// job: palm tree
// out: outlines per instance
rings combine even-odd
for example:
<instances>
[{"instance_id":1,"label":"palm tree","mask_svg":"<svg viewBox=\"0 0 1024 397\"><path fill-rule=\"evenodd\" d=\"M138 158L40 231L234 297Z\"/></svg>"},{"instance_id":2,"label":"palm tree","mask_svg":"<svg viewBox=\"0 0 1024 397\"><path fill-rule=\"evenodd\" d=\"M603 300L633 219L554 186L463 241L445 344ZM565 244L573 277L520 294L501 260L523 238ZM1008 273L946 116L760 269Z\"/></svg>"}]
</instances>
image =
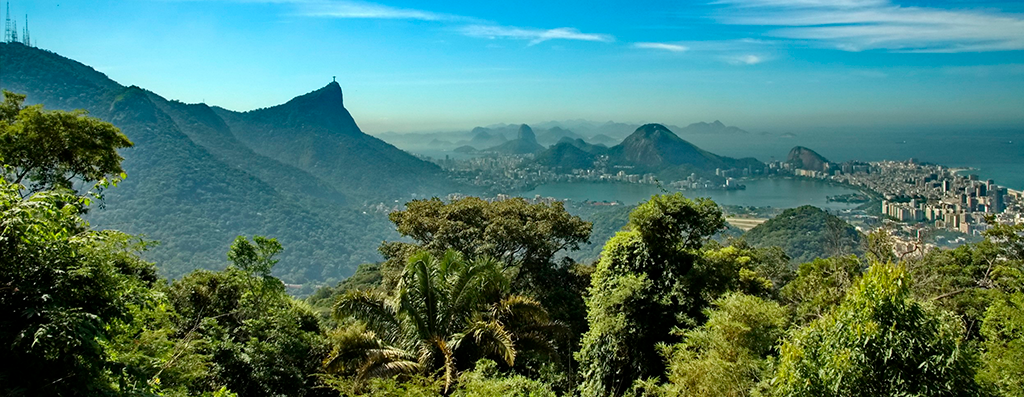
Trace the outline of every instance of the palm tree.
<instances>
[{"instance_id":1,"label":"palm tree","mask_svg":"<svg viewBox=\"0 0 1024 397\"><path fill-rule=\"evenodd\" d=\"M334 315L340 318L353 317L363 324L336 332L334 351L325 361L326 370L336 373L354 373L358 382L373 377L384 377L415 373L443 376L444 393L454 384L459 370L481 358L488 357L513 367L517 356L524 350L553 352L552 335L565 327L549 320L546 310L535 300L521 296L508 294L509 281L502 273L500 264L492 259L465 260L458 252L449 249L440 259L424 251L411 257L396 290L390 295L375 291L356 291L343 296L334 307Z\"/></svg>"}]
</instances>

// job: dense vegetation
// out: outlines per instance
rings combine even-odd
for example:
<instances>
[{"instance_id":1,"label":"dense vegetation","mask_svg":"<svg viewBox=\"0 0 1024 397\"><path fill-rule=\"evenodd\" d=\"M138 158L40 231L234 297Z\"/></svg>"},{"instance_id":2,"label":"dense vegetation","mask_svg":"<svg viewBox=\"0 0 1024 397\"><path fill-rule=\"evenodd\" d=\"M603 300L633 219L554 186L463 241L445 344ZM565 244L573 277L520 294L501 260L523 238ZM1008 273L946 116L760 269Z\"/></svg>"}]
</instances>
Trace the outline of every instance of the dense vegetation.
<instances>
[{"instance_id":1,"label":"dense vegetation","mask_svg":"<svg viewBox=\"0 0 1024 397\"><path fill-rule=\"evenodd\" d=\"M135 143L112 125L74 113L22 107L22 97L7 92L0 110L0 215L0 353L7 361L0 369L0 396L109 396L132 395L269 396L407 395L420 396L689 395L712 396L988 395L1020 396L1024 385L1024 225L993 227L984 241L951 250L932 250L919 259L896 258L883 234L869 235L863 256L837 249L794 268L780 247L756 247L741 239L721 243L712 238L726 227L720 208L708 199L690 200L680 194L655 196L630 211L624 228L607 242L596 265L578 264L558 254L587 244L593 227L558 204L530 204L521 199L490 202L474 198L445 202L437 199L412 201L389 217L403 239L378 246L386 261L361 266L354 277L299 302L272 273L286 247L275 238L235 237L217 271L197 270L172 281L158 277L155 266L139 257L150 243L120 231L96 230L82 218L103 194L111 204L121 168L118 149ZM87 150L74 150L84 137L92 137Z\"/></svg>"},{"instance_id":2,"label":"dense vegetation","mask_svg":"<svg viewBox=\"0 0 1024 397\"><path fill-rule=\"evenodd\" d=\"M760 247L775 246L781 247L792 259L794 264L809 262L815 259L852 254L859 254L863 252L864 239L856 229L839 218L813 206L804 206L786 210L779 215L745 233L742 237L752 245Z\"/></svg>"}]
</instances>

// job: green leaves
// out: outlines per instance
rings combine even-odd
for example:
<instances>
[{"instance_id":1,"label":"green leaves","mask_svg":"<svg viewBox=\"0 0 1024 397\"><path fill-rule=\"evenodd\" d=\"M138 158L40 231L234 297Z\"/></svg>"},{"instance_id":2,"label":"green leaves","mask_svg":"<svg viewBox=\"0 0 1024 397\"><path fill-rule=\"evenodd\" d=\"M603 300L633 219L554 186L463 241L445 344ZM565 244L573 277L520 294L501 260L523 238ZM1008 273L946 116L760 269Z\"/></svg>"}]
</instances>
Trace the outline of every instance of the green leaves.
<instances>
[{"instance_id":1,"label":"green leaves","mask_svg":"<svg viewBox=\"0 0 1024 397\"><path fill-rule=\"evenodd\" d=\"M10 165L10 181L16 184L25 184L29 193L58 188L70 188L77 179L85 182L114 181L125 173L121 165L122 158L116 150L133 146L127 137L111 124L87 117L84 111L65 112L61 111L43 111L41 105L23 107L25 96L4 91L4 101L0 108L0 157L5 165Z\"/></svg>"},{"instance_id":2,"label":"green leaves","mask_svg":"<svg viewBox=\"0 0 1024 397\"><path fill-rule=\"evenodd\" d=\"M1010 294L1001 294L987 310L980 333L985 337L984 345L984 352L982 356L983 366L980 371L979 378L993 385L1002 395L1009 396L1024 395L1024 293L1017 292Z\"/></svg>"},{"instance_id":3,"label":"green leaves","mask_svg":"<svg viewBox=\"0 0 1024 397\"><path fill-rule=\"evenodd\" d=\"M120 372L144 372L145 365L131 365L113 360L111 348L104 342L122 337L123 328L117 324L134 323L139 308L153 305L157 298L150 292L156 281L155 268L137 257L140 247L129 236L113 231L93 232L80 217L79 198L63 192L44 192L22 199L19 187L0 178L0 355L19 364L0 371L0 395L104 395L114 393ZM140 390L150 390L143 380Z\"/></svg>"},{"instance_id":4,"label":"green leaves","mask_svg":"<svg viewBox=\"0 0 1024 397\"><path fill-rule=\"evenodd\" d=\"M897 395L939 396L954 395L977 395L980 388L974 379L976 364L969 350L962 345L963 329L951 318L941 313L937 313L910 299L909 278L905 269L896 265L874 264L835 311L796 332L782 346L778 369L772 382L773 394L790 396Z\"/></svg>"},{"instance_id":5,"label":"green leaves","mask_svg":"<svg viewBox=\"0 0 1024 397\"><path fill-rule=\"evenodd\" d=\"M619 233L606 244L592 281L587 300L589 331L584 335L582 346L575 356L580 363L584 379L579 391L585 396L623 395L639 380L664 376L664 366L657 348L658 344L674 342L673 329L692 327L711 298L730 284L729 279L738 277L736 266L721 272L701 257L699 250L705 241L724 226L724 219L716 204L707 200L691 201L680 194L655 196L630 213L629 231Z\"/></svg>"},{"instance_id":6,"label":"green leaves","mask_svg":"<svg viewBox=\"0 0 1024 397\"><path fill-rule=\"evenodd\" d=\"M790 325L789 317L784 308L777 303L738 293L731 293L713 302L714 308L708 310L708 321L700 327L686 332L682 343L666 347L663 351L668 362L668 383L663 387L668 395L702 396L750 396L763 380L771 377L770 357L777 355L776 347Z\"/></svg>"},{"instance_id":7,"label":"green leaves","mask_svg":"<svg viewBox=\"0 0 1024 397\"><path fill-rule=\"evenodd\" d=\"M509 367L514 367L520 352L552 346L545 338L537 338L536 330L552 328L546 312L535 300L508 294L509 283L500 270L500 263L488 258L480 258L470 261L454 250L448 250L440 259L426 252L415 253L408 262L395 291L390 295L377 291L353 291L343 296L335 306L335 316L342 317L350 316L360 321L366 332L338 331L345 338L335 338L336 343L326 369L333 371L351 371L354 367L358 380L376 376L392 376L395 372L415 369L422 374L440 373L446 390L454 384L458 372L466 366L455 358L475 358L490 357L501 361ZM409 364L410 357L416 357L416 366ZM530 342L520 346L520 341Z\"/></svg>"}]
</instances>

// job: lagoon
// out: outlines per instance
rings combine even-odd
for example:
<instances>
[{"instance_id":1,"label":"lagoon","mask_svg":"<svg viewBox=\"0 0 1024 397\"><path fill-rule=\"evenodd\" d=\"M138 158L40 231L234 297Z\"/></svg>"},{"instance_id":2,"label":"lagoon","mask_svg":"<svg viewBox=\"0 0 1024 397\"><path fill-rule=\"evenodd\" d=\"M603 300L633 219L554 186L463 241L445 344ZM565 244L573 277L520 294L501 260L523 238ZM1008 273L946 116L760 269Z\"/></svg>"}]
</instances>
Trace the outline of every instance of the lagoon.
<instances>
[{"instance_id":1,"label":"lagoon","mask_svg":"<svg viewBox=\"0 0 1024 397\"><path fill-rule=\"evenodd\" d=\"M693 190L683 191L684 195L691 198L708 197L722 205L792 208L807 205L834 210L854 208L858 205L826 201L828 196L832 196L857 192L856 190L815 180L800 179L772 178L743 181L747 188L743 190ZM543 184L530 191L519 193L523 197L533 197L537 195L577 201L618 201L630 206L649 199L651 195L663 193L657 186L640 184L583 182L573 183L559 183Z\"/></svg>"}]
</instances>

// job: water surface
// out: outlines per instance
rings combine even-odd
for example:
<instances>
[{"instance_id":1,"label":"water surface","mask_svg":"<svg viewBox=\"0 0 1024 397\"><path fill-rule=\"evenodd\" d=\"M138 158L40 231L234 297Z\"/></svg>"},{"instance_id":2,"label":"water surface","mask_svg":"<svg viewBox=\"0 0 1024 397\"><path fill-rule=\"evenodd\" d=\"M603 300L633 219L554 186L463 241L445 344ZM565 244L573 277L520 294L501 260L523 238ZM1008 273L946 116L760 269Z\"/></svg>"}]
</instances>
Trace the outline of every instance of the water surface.
<instances>
[{"instance_id":1,"label":"water surface","mask_svg":"<svg viewBox=\"0 0 1024 397\"><path fill-rule=\"evenodd\" d=\"M773 178L749 181L743 181L747 189L729 191L715 190L683 191L684 195L691 198L708 197L723 205L753 206L783 208L792 208L804 205L813 205L820 208L837 209L853 208L857 205L832 202L827 202L826 197L857 192L855 190L814 180ZM645 201L655 194L664 193L658 187L650 185L615 183L593 183L589 182L571 183L562 182L541 185L534 189L520 194L524 197L533 197L537 195L577 201L617 201L630 205Z\"/></svg>"}]
</instances>

